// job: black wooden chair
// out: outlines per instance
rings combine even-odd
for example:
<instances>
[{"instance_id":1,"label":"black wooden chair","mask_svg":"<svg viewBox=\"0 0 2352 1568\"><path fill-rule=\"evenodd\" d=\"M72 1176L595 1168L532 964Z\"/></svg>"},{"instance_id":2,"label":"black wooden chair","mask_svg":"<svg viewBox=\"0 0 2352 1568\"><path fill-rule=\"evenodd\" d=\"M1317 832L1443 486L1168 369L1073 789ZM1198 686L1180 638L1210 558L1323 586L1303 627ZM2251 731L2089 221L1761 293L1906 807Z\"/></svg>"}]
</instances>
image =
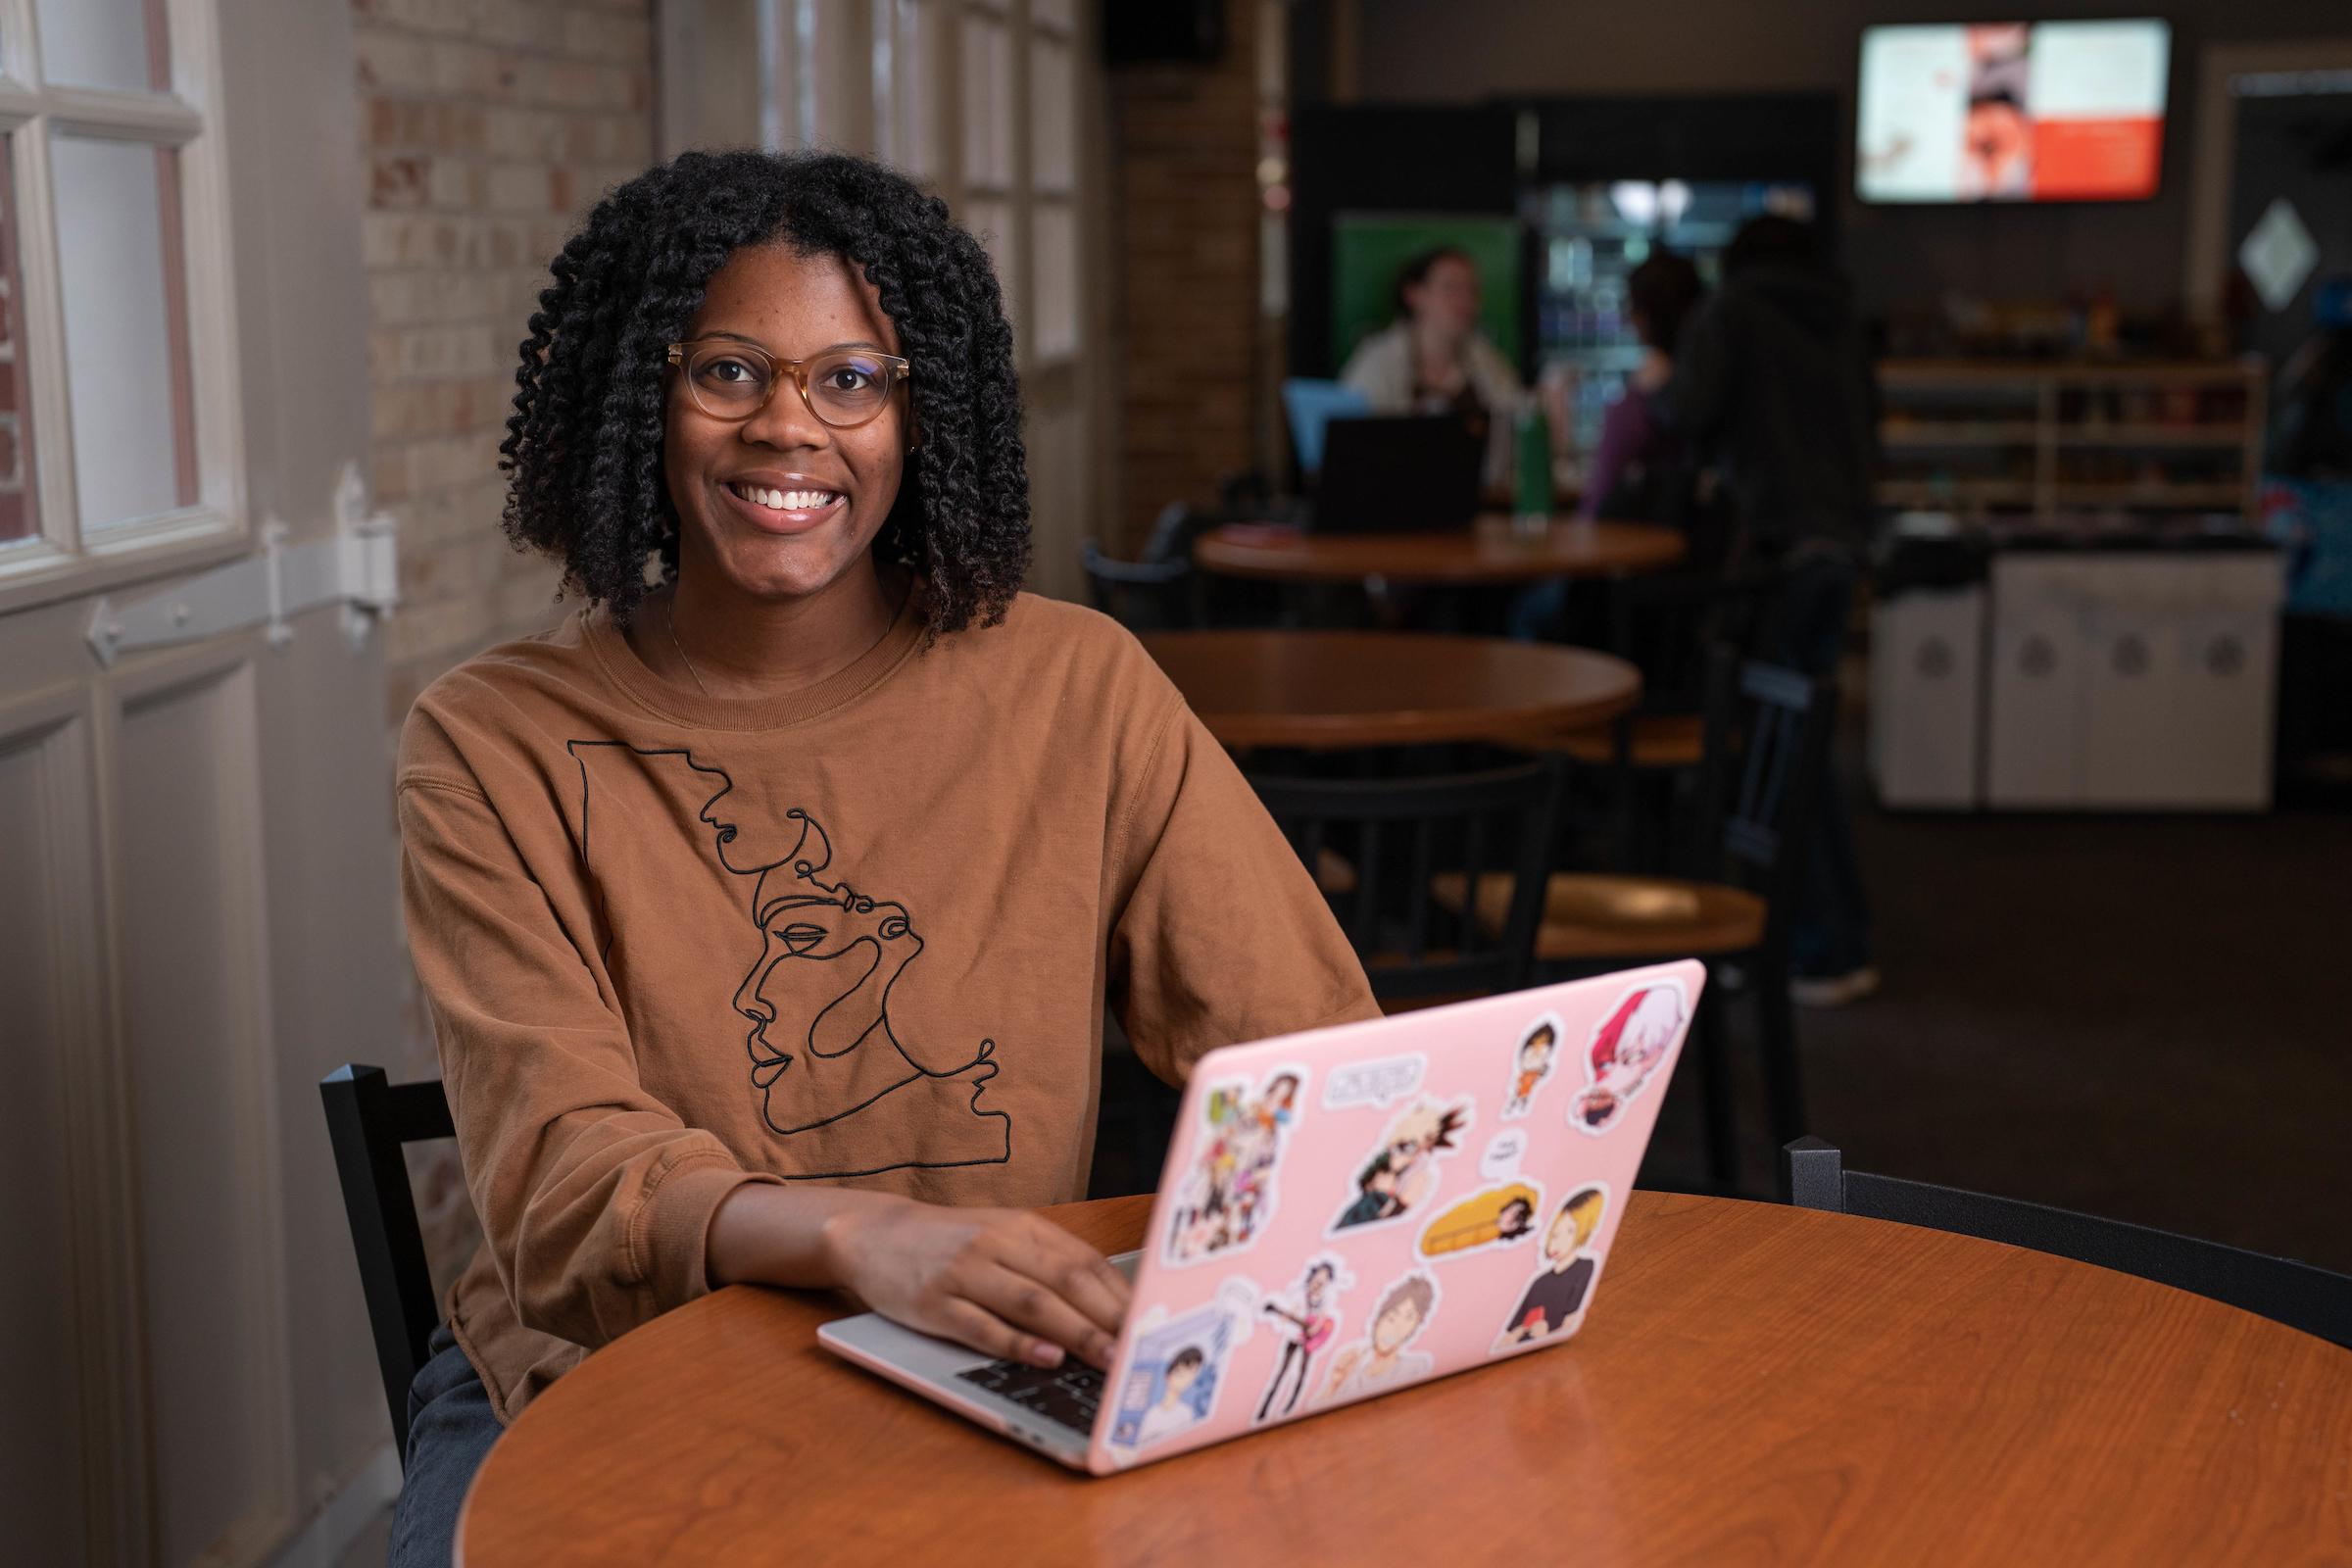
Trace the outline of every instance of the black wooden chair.
<instances>
[{"instance_id":1,"label":"black wooden chair","mask_svg":"<svg viewBox=\"0 0 2352 1568\"><path fill-rule=\"evenodd\" d=\"M1091 537L1082 544L1082 560L1094 607L1135 632L1196 627L1200 620L1196 573L1188 559L1159 562L1124 562L1104 555Z\"/></svg>"},{"instance_id":2,"label":"black wooden chair","mask_svg":"<svg viewBox=\"0 0 2352 1568\"><path fill-rule=\"evenodd\" d=\"M1997 1242L2122 1272L2203 1296L2352 1349L2352 1279L2308 1264L2124 1222L1995 1196L1845 1169L1839 1149L1807 1136L1787 1144L1782 1156L1783 1199L1794 1206L1897 1222Z\"/></svg>"},{"instance_id":3,"label":"black wooden chair","mask_svg":"<svg viewBox=\"0 0 2352 1568\"><path fill-rule=\"evenodd\" d=\"M410 1385L427 1357L427 1343L440 1319L403 1152L406 1144L455 1137L443 1087L437 1080L393 1086L380 1066L352 1063L331 1072L319 1086L395 1440L405 1468Z\"/></svg>"},{"instance_id":4,"label":"black wooden chair","mask_svg":"<svg viewBox=\"0 0 2352 1568\"><path fill-rule=\"evenodd\" d=\"M1694 859L1704 879L1569 872L1547 878L1536 934L1536 977L1567 978L1682 957L1703 958L1714 982L1692 1020L1706 1096L1710 1175L1719 1187L1735 1183L1739 1167L1735 1098L1720 1037L1721 984L1735 971L1755 1002L1769 1112L1777 1143L1801 1135L1806 1117L1788 981L1791 924L1805 845L1835 715L1834 686L1720 649L1712 656ZM1488 930L1500 930L1516 910L1520 889L1499 880L1471 902ZM1441 888L1445 902L1461 908L1459 888Z\"/></svg>"},{"instance_id":5,"label":"black wooden chair","mask_svg":"<svg viewBox=\"0 0 2352 1568\"><path fill-rule=\"evenodd\" d=\"M1384 1004L1421 1005L1522 989L1529 983L1536 927L1542 910L1542 869L1549 863L1566 762L1547 757L1532 762L1476 772L1391 778L1314 779L1253 775L1250 781L1269 813L1311 872L1363 963L1374 993ZM1438 888L1471 889L1475 898L1506 883L1519 891L1505 894L1493 926L1440 904Z\"/></svg>"},{"instance_id":6,"label":"black wooden chair","mask_svg":"<svg viewBox=\"0 0 2352 1568\"><path fill-rule=\"evenodd\" d=\"M1677 843L1676 810L1693 806L1705 761L1706 703L1714 654L1727 646L1742 658L1757 657L1758 639L1786 578L1775 570L1751 570L1733 576L1682 573L1630 577L1608 585L1607 650L1642 671L1640 707L1615 721L1563 736L1559 748L1609 783L1609 815L1619 868L1690 872L1692 868L1670 863Z\"/></svg>"}]
</instances>

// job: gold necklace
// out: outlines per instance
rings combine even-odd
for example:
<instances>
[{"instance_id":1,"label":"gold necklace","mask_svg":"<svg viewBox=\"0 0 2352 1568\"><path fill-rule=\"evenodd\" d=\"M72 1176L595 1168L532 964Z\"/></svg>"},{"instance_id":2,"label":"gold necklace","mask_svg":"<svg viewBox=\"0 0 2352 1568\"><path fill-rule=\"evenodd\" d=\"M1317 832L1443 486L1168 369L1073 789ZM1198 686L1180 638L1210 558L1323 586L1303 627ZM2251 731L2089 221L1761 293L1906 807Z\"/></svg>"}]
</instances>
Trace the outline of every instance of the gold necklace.
<instances>
[{"instance_id":1,"label":"gold necklace","mask_svg":"<svg viewBox=\"0 0 2352 1568\"><path fill-rule=\"evenodd\" d=\"M665 625L671 642L701 694L707 699L711 695L684 651L675 629L674 618L674 589L671 599L665 602L664 611Z\"/></svg>"}]
</instances>

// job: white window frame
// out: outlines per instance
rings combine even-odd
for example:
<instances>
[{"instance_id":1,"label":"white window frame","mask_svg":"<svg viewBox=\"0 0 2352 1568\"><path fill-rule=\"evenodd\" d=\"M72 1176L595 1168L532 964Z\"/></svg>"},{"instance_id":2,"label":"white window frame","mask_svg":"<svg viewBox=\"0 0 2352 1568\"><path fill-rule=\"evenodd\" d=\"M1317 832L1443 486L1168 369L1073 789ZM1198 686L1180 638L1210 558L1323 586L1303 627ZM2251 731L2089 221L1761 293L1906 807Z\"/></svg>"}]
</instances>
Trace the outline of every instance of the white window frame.
<instances>
[{"instance_id":1,"label":"white window frame","mask_svg":"<svg viewBox=\"0 0 2352 1568\"><path fill-rule=\"evenodd\" d=\"M246 552L252 540L246 506L224 142L220 121L217 0L163 0L172 78L166 94L42 84L34 0L0 0L0 132L9 138L20 283L18 321L30 424L37 535L0 549L0 612L74 597L144 577L197 567ZM196 483L194 503L85 534L78 513L55 202L49 148L58 131L172 149L176 151Z\"/></svg>"},{"instance_id":2,"label":"white window frame","mask_svg":"<svg viewBox=\"0 0 2352 1568\"><path fill-rule=\"evenodd\" d=\"M1027 0L750 0L760 39L759 140L771 147L830 146L887 157L947 198L959 220L991 233L1021 371L1064 371L1087 357L1092 331L1086 296L1081 107L1085 38L1077 0L1055 9ZM660 120L666 157L693 145L698 123L689 102L702 44L702 0L656 0L664 66ZM1060 180L1040 181L1030 77L1040 44L1058 51L1071 75L1065 104L1070 165ZM1078 245L1072 264L1065 338L1039 341L1037 214L1047 211L1065 217ZM986 138L972 136L973 40L985 30L1003 40L1004 78L987 89L1004 94L1004 123ZM993 168L979 154L981 138L996 155Z\"/></svg>"}]
</instances>

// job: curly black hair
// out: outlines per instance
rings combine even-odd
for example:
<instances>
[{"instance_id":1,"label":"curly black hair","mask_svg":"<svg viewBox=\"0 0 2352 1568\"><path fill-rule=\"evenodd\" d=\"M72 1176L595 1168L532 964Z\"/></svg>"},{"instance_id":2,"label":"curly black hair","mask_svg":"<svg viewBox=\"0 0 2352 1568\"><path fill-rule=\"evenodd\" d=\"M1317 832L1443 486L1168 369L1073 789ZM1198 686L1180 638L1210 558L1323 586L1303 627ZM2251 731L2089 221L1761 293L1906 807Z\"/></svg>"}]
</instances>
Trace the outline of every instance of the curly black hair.
<instances>
[{"instance_id":1,"label":"curly black hair","mask_svg":"<svg viewBox=\"0 0 2352 1568\"><path fill-rule=\"evenodd\" d=\"M882 165L843 154L687 153L610 191L550 266L554 279L529 321L500 468L510 477L503 526L517 549L539 549L563 563L564 588L605 606L623 626L646 592L646 562L658 554L665 581L677 575L680 524L662 475L666 346L681 339L712 274L740 248L772 242L844 259L873 284L915 371L908 383L919 443L908 457L900 493L874 546L880 557L911 565L927 582L923 608L929 636L1001 621L1025 573L1030 554L1028 482L1012 341L996 276L982 245L951 220L948 205Z\"/></svg>"}]
</instances>

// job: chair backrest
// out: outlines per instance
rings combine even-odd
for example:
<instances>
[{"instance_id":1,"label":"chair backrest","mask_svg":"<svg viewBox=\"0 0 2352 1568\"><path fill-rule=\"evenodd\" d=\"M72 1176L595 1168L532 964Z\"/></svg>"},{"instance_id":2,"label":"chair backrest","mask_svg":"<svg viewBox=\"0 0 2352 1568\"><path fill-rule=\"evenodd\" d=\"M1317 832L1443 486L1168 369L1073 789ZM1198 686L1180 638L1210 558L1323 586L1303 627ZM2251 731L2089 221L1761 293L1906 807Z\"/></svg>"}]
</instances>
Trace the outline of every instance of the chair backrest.
<instances>
[{"instance_id":1,"label":"chair backrest","mask_svg":"<svg viewBox=\"0 0 2352 1568\"><path fill-rule=\"evenodd\" d=\"M1556 757L1475 773L1387 779L1321 779L1252 776L1251 783L1274 820L1313 876L1362 962L1376 996L1385 1002L1486 995L1523 988L1529 981L1553 844L1565 763ZM1480 909L1479 888L1498 878L1512 878L1508 917L1493 936L1462 912Z\"/></svg>"},{"instance_id":2,"label":"chair backrest","mask_svg":"<svg viewBox=\"0 0 2352 1568\"><path fill-rule=\"evenodd\" d=\"M1189 560L1133 563L1106 557L1092 538L1082 543L1082 559L1094 607L1134 631L1180 629L1198 624L1193 569Z\"/></svg>"},{"instance_id":3,"label":"chair backrest","mask_svg":"<svg viewBox=\"0 0 2352 1568\"><path fill-rule=\"evenodd\" d=\"M1719 646L1710 658L1698 815L1699 833L1696 873L1743 886L1766 897L1777 929L1785 931L1833 733L1837 695L1831 680L1809 678L1786 667L1739 658L1729 646Z\"/></svg>"},{"instance_id":4,"label":"chair backrest","mask_svg":"<svg viewBox=\"0 0 2352 1568\"><path fill-rule=\"evenodd\" d=\"M1783 1197L1795 1206L1899 1222L2011 1245L2123 1272L2205 1297L2352 1348L2352 1278L2294 1261L2141 1226L2000 1197L1844 1169L1840 1150L1810 1136L1789 1143L1783 1152Z\"/></svg>"},{"instance_id":5,"label":"chair backrest","mask_svg":"<svg viewBox=\"0 0 2352 1568\"><path fill-rule=\"evenodd\" d=\"M1167 504L1156 516L1144 545L1142 561L1152 564L1191 564L1194 545L1201 535L1231 519L1220 511L1196 507L1184 501L1174 501Z\"/></svg>"},{"instance_id":6,"label":"chair backrest","mask_svg":"<svg viewBox=\"0 0 2352 1568\"><path fill-rule=\"evenodd\" d=\"M353 1062L320 1080L320 1091L397 1447L406 1463L409 1387L426 1358L428 1341L440 1319L403 1152L406 1144L453 1137L455 1127L439 1081L392 1085L381 1067Z\"/></svg>"},{"instance_id":7,"label":"chair backrest","mask_svg":"<svg viewBox=\"0 0 2352 1568\"><path fill-rule=\"evenodd\" d=\"M1785 578L1778 570L1756 569L1734 575L1688 572L1629 577L1609 585L1608 651L1638 667L1642 673L1642 711L1652 713L1695 713L1703 711L1712 651L1729 645L1742 657L1752 657Z\"/></svg>"}]
</instances>

